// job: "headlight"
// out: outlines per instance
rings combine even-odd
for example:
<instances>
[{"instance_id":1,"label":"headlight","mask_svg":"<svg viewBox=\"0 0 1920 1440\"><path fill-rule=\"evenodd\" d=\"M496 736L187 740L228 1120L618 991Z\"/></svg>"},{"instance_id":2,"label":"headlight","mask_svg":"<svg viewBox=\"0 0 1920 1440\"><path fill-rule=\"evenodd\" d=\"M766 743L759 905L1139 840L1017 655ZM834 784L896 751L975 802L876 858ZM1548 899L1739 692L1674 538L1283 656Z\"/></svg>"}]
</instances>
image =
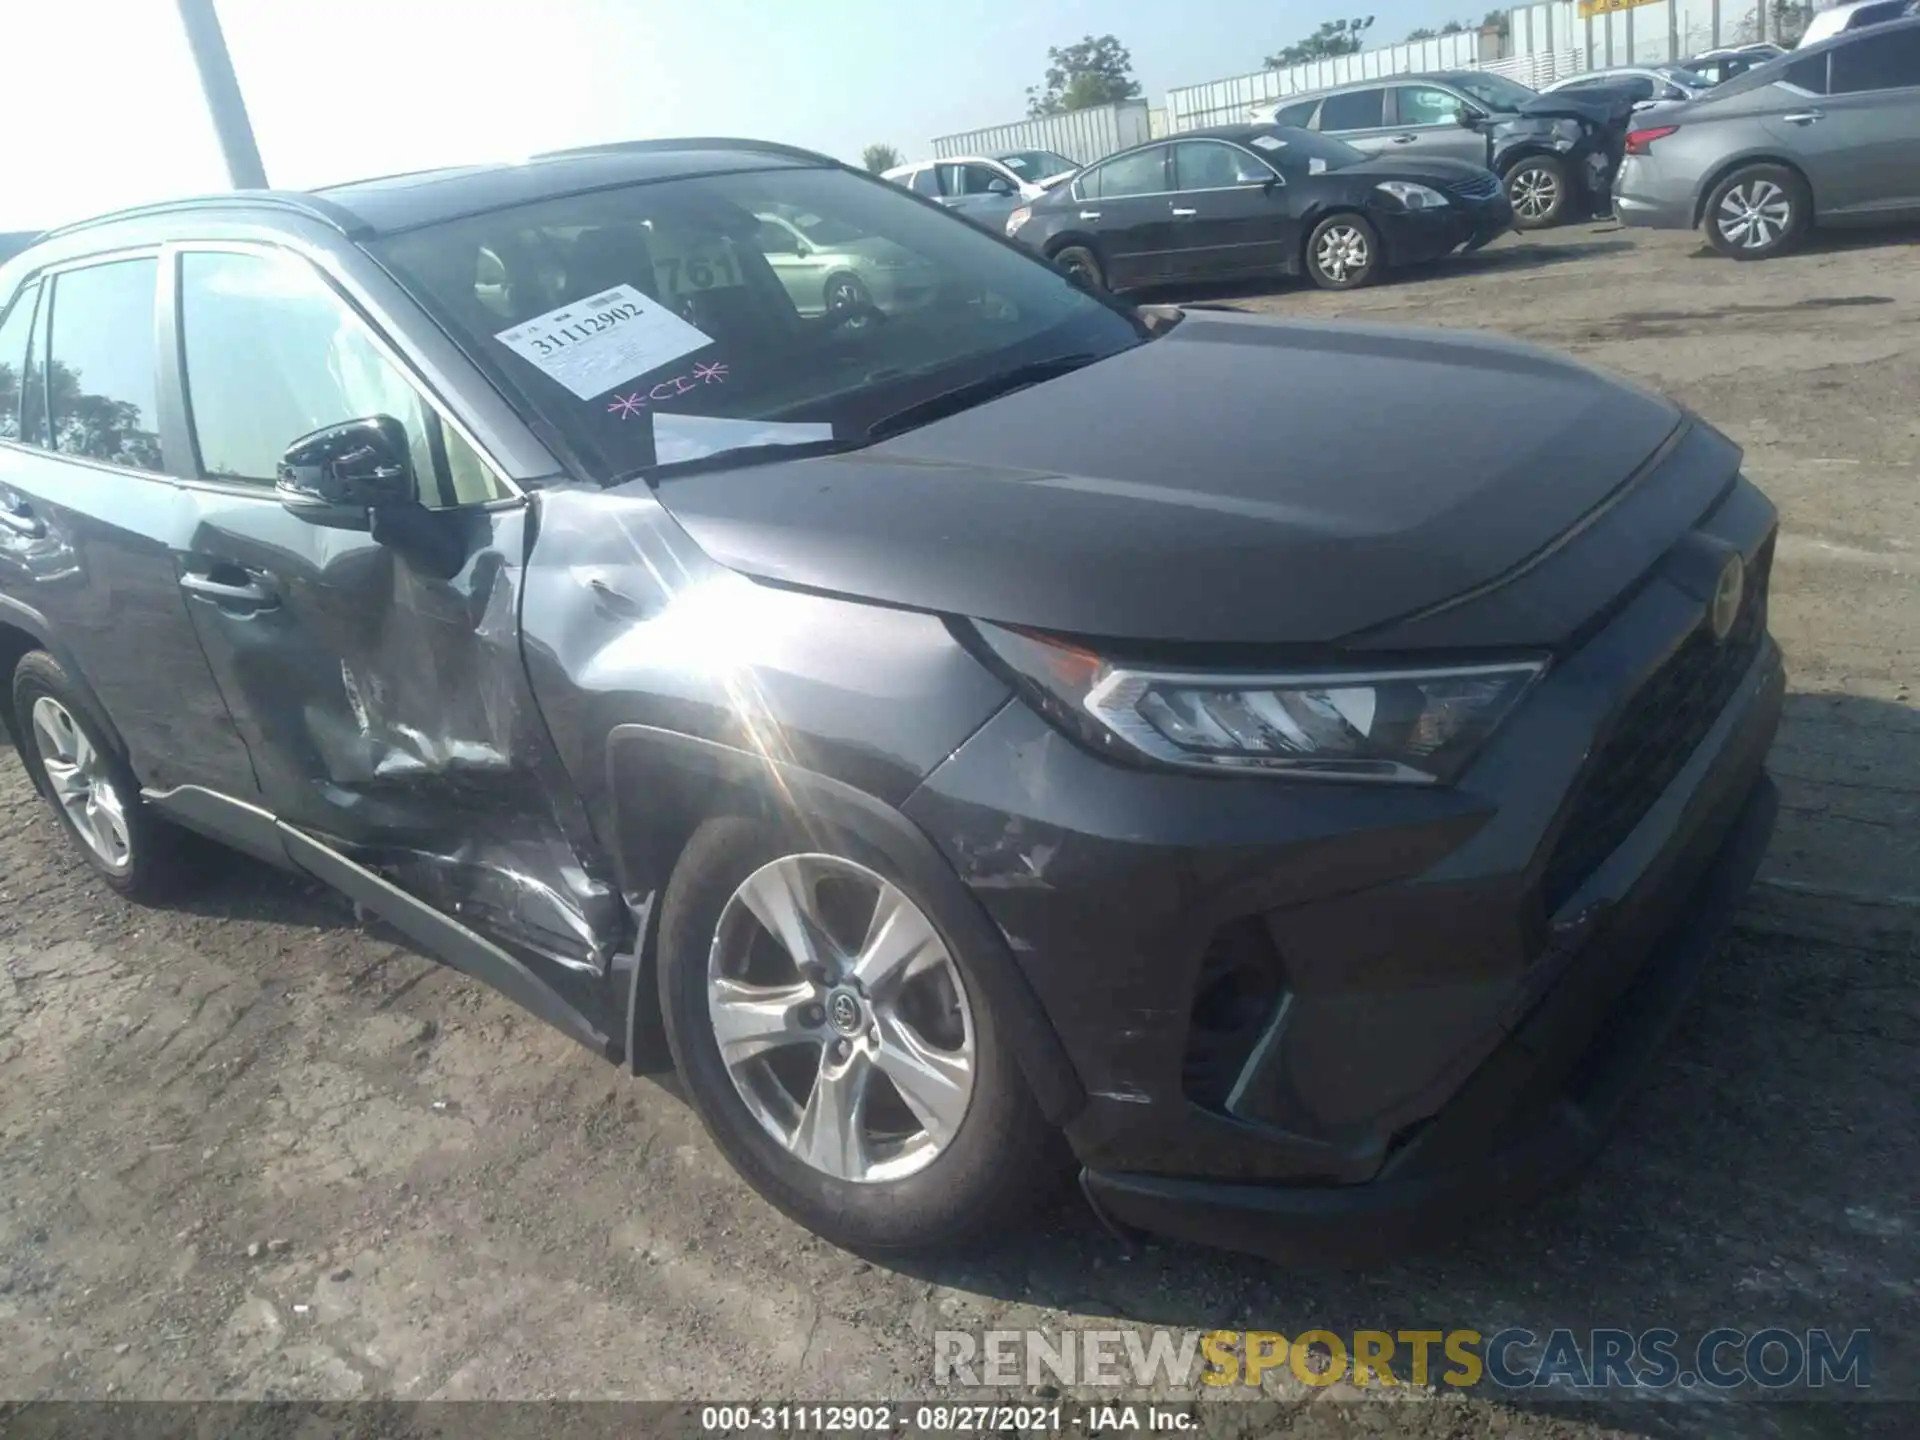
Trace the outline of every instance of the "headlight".
<instances>
[{"instance_id":1,"label":"headlight","mask_svg":"<svg viewBox=\"0 0 1920 1440\"><path fill-rule=\"evenodd\" d=\"M1008 217L1005 228L1005 233L1010 237L1032 217L1032 211L1030 206L1020 206L1013 210Z\"/></svg>"},{"instance_id":2,"label":"headlight","mask_svg":"<svg viewBox=\"0 0 1920 1440\"><path fill-rule=\"evenodd\" d=\"M1430 784L1454 780L1545 669L1544 659L1480 665L1287 674L1195 673L1128 667L1055 639L978 623L977 631L1047 716L1104 752L1186 768L1247 771L1310 778Z\"/></svg>"},{"instance_id":3,"label":"headlight","mask_svg":"<svg viewBox=\"0 0 1920 1440\"><path fill-rule=\"evenodd\" d=\"M1375 185L1377 190L1395 199L1407 210L1426 210L1446 207L1449 203L1445 195L1427 186L1407 181L1386 181Z\"/></svg>"}]
</instances>

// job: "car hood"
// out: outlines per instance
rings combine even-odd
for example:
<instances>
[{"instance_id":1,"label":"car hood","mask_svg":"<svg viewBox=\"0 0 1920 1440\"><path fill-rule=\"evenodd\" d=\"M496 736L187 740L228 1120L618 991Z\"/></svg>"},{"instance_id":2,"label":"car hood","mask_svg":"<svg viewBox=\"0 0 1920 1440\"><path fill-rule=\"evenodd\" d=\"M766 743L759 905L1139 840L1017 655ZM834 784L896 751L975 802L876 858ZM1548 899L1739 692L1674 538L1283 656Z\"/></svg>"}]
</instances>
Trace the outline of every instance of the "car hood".
<instances>
[{"instance_id":1,"label":"car hood","mask_svg":"<svg viewBox=\"0 0 1920 1440\"><path fill-rule=\"evenodd\" d=\"M1605 87L1595 87L1584 91L1578 97L1564 93L1544 94L1522 104L1517 113L1520 117L1542 119L1571 118L1604 128L1621 124L1631 115L1635 101L1630 91Z\"/></svg>"},{"instance_id":2,"label":"car hood","mask_svg":"<svg viewBox=\"0 0 1920 1440\"><path fill-rule=\"evenodd\" d=\"M657 493L668 510L714 560L761 580L897 605L1087 636L1166 642L1324 643L1370 629L1495 581L1548 547L1624 483L1682 422L1675 406L1549 353L1506 341L1423 331L1281 322L1225 312L1193 312L1159 340L852 453L663 479Z\"/></svg>"},{"instance_id":3,"label":"car hood","mask_svg":"<svg viewBox=\"0 0 1920 1440\"><path fill-rule=\"evenodd\" d=\"M1446 157L1387 153L1370 157L1366 160L1327 173L1342 176L1361 176L1379 179L1407 179L1434 185L1444 186L1470 180L1488 173L1486 166Z\"/></svg>"}]
</instances>

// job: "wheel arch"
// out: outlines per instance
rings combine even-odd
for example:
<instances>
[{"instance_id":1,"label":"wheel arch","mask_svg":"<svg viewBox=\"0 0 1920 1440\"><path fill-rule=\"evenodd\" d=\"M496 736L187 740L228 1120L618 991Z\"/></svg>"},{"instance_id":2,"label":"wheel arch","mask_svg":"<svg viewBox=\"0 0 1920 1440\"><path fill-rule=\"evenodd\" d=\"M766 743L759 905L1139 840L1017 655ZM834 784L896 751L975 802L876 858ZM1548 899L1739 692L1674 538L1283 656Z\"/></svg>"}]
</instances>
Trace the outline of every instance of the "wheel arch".
<instances>
[{"instance_id":1,"label":"wheel arch","mask_svg":"<svg viewBox=\"0 0 1920 1440\"><path fill-rule=\"evenodd\" d=\"M104 730L123 758L128 756L126 745L112 718L67 649L54 640L43 618L16 600L0 594L0 726L18 751L23 738L18 734L12 700L13 675L21 659L32 650L45 650L56 660L81 693L92 712L92 717Z\"/></svg>"},{"instance_id":2,"label":"wheel arch","mask_svg":"<svg viewBox=\"0 0 1920 1440\"><path fill-rule=\"evenodd\" d=\"M1075 246L1089 250L1100 262L1104 270L1107 260L1104 250L1092 233L1079 231L1067 231L1048 239L1044 244L1042 255L1051 262L1064 249Z\"/></svg>"},{"instance_id":3,"label":"wheel arch","mask_svg":"<svg viewBox=\"0 0 1920 1440\"><path fill-rule=\"evenodd\" d=\"M1757 151L1726 161L1711 170L1693 196L1692 228L1697 229L1704 223L1707 204L1715 189L1737 171L1753 166L1769 165L1790 171L1797 176L1805 187L1809 198L1809 212L1806 223L1810 227L1816 222L1819 211L1818 198L1811 178L1804 167L1777 151Z\"/></svg>"},{"instance_id":4,"label":"wheel arch","mask_svg":"<svg viewBox=\"0 0 1920 1440\"><path fill-rule=\"evenodd\" d=\"M648 1042L660 1033L657 994L657 920L660 898L689 840L705 821L733 814L768 821L823 840L843 833L882 853L906 880L939 898L943 915L956 918L963 933L957 935L981 980L1043 1114L1055 1125L1065 1124L1085 1103L1085 1090L1064 1048L1001 934L925 834L898 810L841 781L767 756L650 726L627 724L614 727L607 741L613 847L623 889L632 905L646 909L629 998L628 1053L636 1068L653 1059Z\"/></svg>"}]
</instances>

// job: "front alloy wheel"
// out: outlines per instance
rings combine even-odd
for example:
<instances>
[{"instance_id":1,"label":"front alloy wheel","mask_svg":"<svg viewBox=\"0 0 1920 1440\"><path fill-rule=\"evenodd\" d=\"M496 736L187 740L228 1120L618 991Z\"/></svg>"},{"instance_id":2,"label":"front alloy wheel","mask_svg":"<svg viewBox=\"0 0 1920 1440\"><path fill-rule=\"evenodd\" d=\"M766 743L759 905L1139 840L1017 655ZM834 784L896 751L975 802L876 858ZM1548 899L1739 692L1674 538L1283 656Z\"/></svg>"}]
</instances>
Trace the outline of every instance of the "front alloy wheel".
<instances>
[{"instance_id":1,"label":"front alloy wheel","mask_svg":"<svg viewBox=\"0 0 1920 1440\"><path fill-rule=\"evenodd\" d=\"M1319 288L1338 290L1357 289L1371 280L1379 264L1379 240L1372 227L1358 215L1342 214L1328 218L1315 228L1307 243L1307 266L1310 277Z\"/></svg>"},{"instance_id":2,"label":"front alloy wheel","mask_svg":"<svg viewBox=\"0 0 1920 1440\"><path fill-rule=\"evenodd\" d=\"M131 866L132 848L125 808L104 754L90 740L62 703L51 696L41 696L34 701L30 711L33 739L51 795L80 840L111 873L125 874Z\"/></svg>"},{"instance_id":3,"label":"front alloy wheel","mask_svg":"<svg viewBox=\"0 0 1920 1440\"><path fill-rule=\"evenodd\" d=\"M974 1090L974 1020L961 976L929 918L898 887L855 861L824 854L798 854L765 863L738 886L720 914L708 960L708 1010L719 1052L741 1101L765 1132L806 1165L835 1179L863 1184L900 1179L927 1167L952 1142L966 1116Z\"/></svg>"},{"instance_id":4,"label":"front alloy wheel","mask_svg":"<svg viewBox=\"0 0 1920 1440\"><path fill-rule=\"evenodd\" d=\"M1507 173L1505 182L1507 194L1513 210L1515 227L1522 230L1549 228L1559 221L1569 204L1570 178L1566 165L1557 158L1541 156L1523 160Z\"/></svg>"}]
</instances>

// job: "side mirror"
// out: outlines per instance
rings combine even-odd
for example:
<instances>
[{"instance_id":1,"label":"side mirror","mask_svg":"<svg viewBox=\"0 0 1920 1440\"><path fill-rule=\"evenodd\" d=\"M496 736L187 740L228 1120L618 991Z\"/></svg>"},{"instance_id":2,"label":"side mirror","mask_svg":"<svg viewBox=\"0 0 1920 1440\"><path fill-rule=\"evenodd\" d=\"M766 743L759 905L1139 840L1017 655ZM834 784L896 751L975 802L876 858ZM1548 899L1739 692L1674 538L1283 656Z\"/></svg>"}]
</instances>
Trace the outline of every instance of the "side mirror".
<instances>
[{"instance_id":1,"label":"side mirror","mask_svg":"<svg viewBox=\"0 0 1920 1440\"><path fill-rule=\"evenodd\" d=\"M995 178L989 184L987 193L999 197L1007 197L1016 194L1015 187L1004 178Z\"/></svg>"},{"instance_id":2,"label":"side mirror","mask_svg":"<svg viewBox=\"0 0 1920 1440\"><path fill-rule=\"evenodd\" d=\"M1476 111L1462 107L1456 114L1455 123L1463 128L1472 129L1478 128L1483 117Z\"/></svg>"},{"instance_id":3,"label":"side mirror","mask_svg":"<svg viewBox=\"0 0 1920 1440\"><path fill-rule=\"evenodd\" d=\"M415 504L417 495L410 448L404 426L392 416L379 415L332 425L293 441L282 455L275 496L289 512L313 524L337 529L369 530L375 510Z\"/></svg>"},{"instance_id":4,"label":"side mirror","mask_svg":"<svg viewBox=\"0 0 1920 1440\"><path fill-rule=\"evenodd\" d=\"M794 244L793 253L797 258L806 259L813 253L812 248L808 243L802 240L797 240Z\"/></svg>"}]
</instances>

